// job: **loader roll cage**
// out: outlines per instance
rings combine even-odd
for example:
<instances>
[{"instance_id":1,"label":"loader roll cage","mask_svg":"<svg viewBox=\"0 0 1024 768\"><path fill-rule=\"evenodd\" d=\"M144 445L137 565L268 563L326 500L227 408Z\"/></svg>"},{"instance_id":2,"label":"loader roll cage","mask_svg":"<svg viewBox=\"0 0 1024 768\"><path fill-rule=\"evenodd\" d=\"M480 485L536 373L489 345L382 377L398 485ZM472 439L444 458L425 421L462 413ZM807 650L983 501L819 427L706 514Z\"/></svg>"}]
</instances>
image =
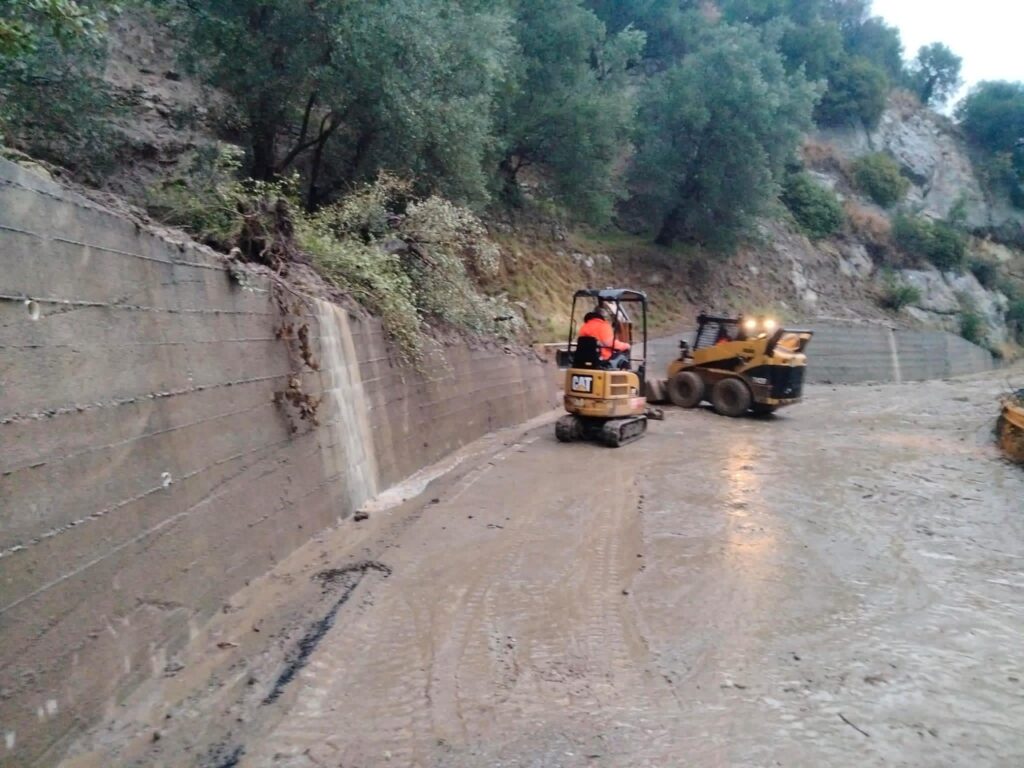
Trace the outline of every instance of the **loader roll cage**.
<instances>
[{"instance_id":1,"label":"loader roll cage","mask_svg":"<svg viewBox=\"0 0 1024 768\"><path fill-rule=\"evenodd\" d=\"M735 317L714 316L702 313L698 317L698 328L695 334L693 350L698 350L714 346L722 339L729 341L744 341L766 337L770 338L764 354L771 356L782 339L792 340L792 346L787 343L785 348L793 352L802 352L814 333L808 330L778 327L769 332L762 329L764 318L757 318L759 330L751 336L744 328L745 321L750 319L742 315Z\"/></svg>"},{"instance_id":2,"label":"loader roll cage","mask_svg":"<svg viewBox=\"0 0 1024 768\"><path fill-rule=\"evenodd\" d=\"M558 368L568 368L572 366L572 362L577 346L577 304L591 300L594 304L588 312L600 306L604 306L613 312L613 328L616 340L625 341L630 344L629 361L631 369L635 368L643 383L648 352L647 345L647 297L644 292L631 289L583 289L575 291L570 318L569 331L565 349L558 350L556 354ZM632 336L633 321L625 306L631 304L639 304L641 312L642 356L635 356L637 346ZM627 339L619 335L623 328L628 329Z\"/></svg>"}]
</instances>

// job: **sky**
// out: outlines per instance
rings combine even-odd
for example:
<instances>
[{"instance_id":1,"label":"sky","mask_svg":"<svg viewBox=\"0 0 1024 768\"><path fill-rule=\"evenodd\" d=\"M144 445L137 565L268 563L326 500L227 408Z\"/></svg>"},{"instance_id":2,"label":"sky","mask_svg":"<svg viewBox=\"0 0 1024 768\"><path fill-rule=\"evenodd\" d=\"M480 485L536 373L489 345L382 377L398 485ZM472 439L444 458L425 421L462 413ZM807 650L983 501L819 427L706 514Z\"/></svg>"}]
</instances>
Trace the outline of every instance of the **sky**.
<instances>
[{"instance_id":1,"label":"sky","mask_svg":"<svg viewBox=\"0 0 1024 768\"><path fill-rule=\"evenodd\" d=\"M1024 57L1021 53L1022 35L1024 31L1024 3L1019 0L873 0L873 12L900 30L907 59L913 58L921 46L933 42L943 42L963 59L962 76L965 82L963 93L971 85L983 80L1003 80L1024 81Z\"/></svg>"}]
</instances>

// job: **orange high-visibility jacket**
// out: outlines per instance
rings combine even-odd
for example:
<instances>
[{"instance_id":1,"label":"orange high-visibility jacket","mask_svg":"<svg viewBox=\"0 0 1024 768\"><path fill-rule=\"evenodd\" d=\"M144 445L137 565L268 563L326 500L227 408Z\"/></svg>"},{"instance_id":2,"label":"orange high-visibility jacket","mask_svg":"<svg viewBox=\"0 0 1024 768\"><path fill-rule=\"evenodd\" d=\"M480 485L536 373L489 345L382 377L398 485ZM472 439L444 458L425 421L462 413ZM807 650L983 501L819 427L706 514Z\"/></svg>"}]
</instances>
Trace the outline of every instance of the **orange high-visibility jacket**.
<instances>
[{"instance_id":1,"label":"orange high-visibility jacket","mask_svg":"<svg viewBox=\"0 0 1024 768\"><path fill-rule=\"evenodd\" d=\"M579 337L591 337L597 339L600 349L600 356L603 361L611 358L613 349L617 351L625 351L630 349L630 345L615 338L613 327L611 323L599 317L586 321L579 331Z\"/></svg>"}]
</instances>

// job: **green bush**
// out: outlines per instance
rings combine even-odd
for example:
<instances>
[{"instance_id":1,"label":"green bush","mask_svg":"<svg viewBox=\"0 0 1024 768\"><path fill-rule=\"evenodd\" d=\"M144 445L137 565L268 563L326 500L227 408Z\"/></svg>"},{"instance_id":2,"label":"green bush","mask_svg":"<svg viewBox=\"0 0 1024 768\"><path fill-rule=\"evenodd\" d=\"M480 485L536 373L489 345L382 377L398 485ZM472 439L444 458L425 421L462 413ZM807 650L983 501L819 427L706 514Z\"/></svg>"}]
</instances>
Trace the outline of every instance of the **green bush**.
<instances>
[{"instance_id":1,"label":"green bush","mask_svg":"<svg viewBox=\"0 0 1024 768\"><path fill-rule=\"evenodd\" d=\"M967 247L966 237L959 231L945 222L933 222L919 216L899 215L895 220L893 228L893 236L898 247L905 253L911 256L928 260L941 270L948 271L962 270Z\"/></svg>"},{"instance_id":2,"label":"green bush","mask_svg":"<svg viewBox=\"0 0 1024 768\"><path fill-rule=\"evenodd\" d=\"M921 298L920 290L915 286L911 285L900 279L891 270L886 273L881 294L878 301L884 308L899 312L905 306L917 303Z\"/></svg>"},{"instance_id":3,"label":"green bush","mask_svg":"<svg viewBox=\"0 0 1024 768\"><path fill-rule=\"evenodd\" d=\"M981 345L984 340L984 331L982 319L975 311L967 310L962 313L960 317L960 333L961 337L973 343Z\"/></svg>"},{"instance_id":4,"label":"green bush","mask_svg":"<svg viewBox=\"0 0 1024 768\"><path fill-rule=\"evenodd\" d=\"M789 175L784 184L781 199L792 214L800 227L809 237L816 239L827 237L838 231L843 225L845 216L838 199L832 191L816 183L804 172Z\"/></svg>"},{"instance_id":5,"label":"green bush","mask_svg":"<svg viewBox=\"0 0 1024 768\"><path fill-rule=\"evenodd\" d=\"M967 248L966 239L962 233L945 222L932 223L932 244L927 258L940 269L948 271L962 270Z\"/></svg>"},{"instance_id":6,"label":"green bush","mask_svg":"<svg viewBox=\"0 0 1024 768\"><path fill-rule=\"evenodd\" d=\"M500 253L478 218L468 210L434 196L419 201L412 196L412 183L384 173L374 183L359 186L340 200L309 215L300 206L297 176L277 182L234 181L231 174L238 169L238 154L229 150L212 159L207 171L160 187L150 192L150 210L163 221L187 228L198 238L224 251L238 246L244 257L272 266L291 259L309 257L321 274L378 316L406 359L412 362L422 360L430 342L426 321L500 338L514 338L525 328L521 317L505 298L487 296L479 286L498 271Z\"/></svg>"},{"instance_id":7,"label":"green bush","mask_svg":"<svg viewBox=\"0 0 1024 768\"><path fill-rule=\"evenodd\" d=\"M1018 340L1024 344L1024 297L1011 297L1009 306L1006 315L1006 322L1010 329Z\"/></svg>"},{"instance_id":8,"label":"green bush","mask_svg":"<svg viewBox=\"0 0 1024 768\"><path fill-rule=\"evenodd\" d=\"M901 174L899 165L885 153L875 153L859 158L852 166L853 179L857 188L866 194L876 203L884 207L889 207L901 201L905 196L910 186L909 181Z\"/></svg>"},{"instance_id":9,"label":"green bush","mask_svg":"<svg viewBox=\"0 0 1024 768\"><path fill-rule=\"evenodd\" d=\"M998 269L996 265L989 261L978 257L971 257L968 262L968 267L971 272L977 279L981 285L987 289L991 289L995 287L998 281Z\"/></svg>"},{"instance_id":10,"label":"green bush","mask_svg":"<svg viewBox=\"0 0 1024 768\"><path fill-rule=\"evenodd\" d=\"M297 220L296 237L301 248L311 252L319 270L377 314L410 359L422 358L426 343L425 320L494 337L511 338L523 330L523 319L503 297L489 297L480 290L478 280L494 276L499 266L499 250L489 239L482 223L469 211L435 196L420 200L408 198L412 185L383 173L377 182L360 187L338 202ZM402 216L393 212L405 205Z\"/></svg>"}]
</instances>

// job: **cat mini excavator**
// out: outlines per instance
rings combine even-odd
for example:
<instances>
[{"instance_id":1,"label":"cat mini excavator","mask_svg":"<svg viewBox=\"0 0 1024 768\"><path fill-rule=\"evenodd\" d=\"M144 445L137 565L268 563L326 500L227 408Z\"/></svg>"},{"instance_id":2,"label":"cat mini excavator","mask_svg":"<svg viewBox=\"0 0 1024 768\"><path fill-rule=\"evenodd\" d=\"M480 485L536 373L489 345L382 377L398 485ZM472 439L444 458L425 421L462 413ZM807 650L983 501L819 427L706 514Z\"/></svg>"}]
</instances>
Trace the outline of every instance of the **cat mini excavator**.
<instances>
[{"instance_id":1,"label":"cat mini excavator","mask_svg":"<svg viewBox=\"0 0 1024 768\"><path fill-rule=\"evenodd\" d=\"M651 399L656 402L666 398L675 405L691 409L709 400L715 411L725 416L738 417L751 411L757 414L768 414L783 406L801 401L807 358L804 352L813 335L812 331L780 328L773 319L760 317L717 317L701 313L698 317L698 327L692 348L686 341L680 342L680 356L669 364L667 380L649 383Z\"/></svg>"},{"instance_id":2,"label":"cat mini excavator","mask_svg":"<svg viewBox=\"0 0 1024 768\"><path fill-rule=\"evenodd\" d=\"M664 416L659 409L649 408L644 393L645 389L647 346L647 297L643 292L627 289L583 289L574 293L569 334L565 349L557 350L558 367L565 369L564 388L564 405L566 412L556 423L556 435L559 441L594 440L610 447L618 447L637 440L645 434L648 418L660 419ZM616 352L614 348L603 348L597 339L587 336L575 337L577 312L580 304L586 307L585 321L601 311L611 320L615 340L631 345L628 352ZM640 315L640 338L635 340L635 327L629 309Z\"/></svg>"}]
</instances>

